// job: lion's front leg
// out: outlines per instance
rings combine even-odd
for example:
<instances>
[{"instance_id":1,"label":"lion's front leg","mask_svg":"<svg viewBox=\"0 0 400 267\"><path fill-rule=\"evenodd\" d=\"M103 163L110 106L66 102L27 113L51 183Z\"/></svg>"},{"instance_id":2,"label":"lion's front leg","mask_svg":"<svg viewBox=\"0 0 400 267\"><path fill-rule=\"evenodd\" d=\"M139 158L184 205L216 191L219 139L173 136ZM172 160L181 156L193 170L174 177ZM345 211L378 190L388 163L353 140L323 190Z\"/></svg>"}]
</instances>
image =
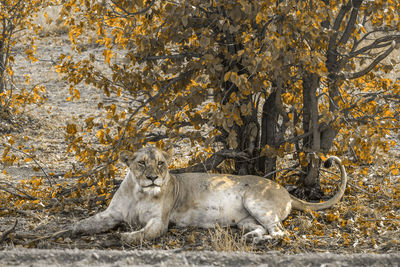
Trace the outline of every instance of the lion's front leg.
<instances>
[{"instance_id":1,"label":"lion's front leg","mask_svg":"<svg viewBox=\"0 0 400 267\"><path fill-rule=\"evenodd\" d=\"M132 232L128 233L122 233L121 236L121 240L124 242L130 244L143 242L141 241L145 240L151 240L157 238L161 236L167 231L168 227L168 223L163 222L159 219L151 219L146 225L145 227L137 231Z\"/></svg>"},{"instance_id":2,"label":"lion's front leg","mask_svg":"<svg viewBox=\"0 0 400 267\"><path fill-rule=\"evenodd\" d=\"M94 234L104 232L111 229L121 222L121 218L115 213L108 209L95 215L80 221L76 222L72 227L72 235L85 234Z\"/></svg>"}]
</instances>

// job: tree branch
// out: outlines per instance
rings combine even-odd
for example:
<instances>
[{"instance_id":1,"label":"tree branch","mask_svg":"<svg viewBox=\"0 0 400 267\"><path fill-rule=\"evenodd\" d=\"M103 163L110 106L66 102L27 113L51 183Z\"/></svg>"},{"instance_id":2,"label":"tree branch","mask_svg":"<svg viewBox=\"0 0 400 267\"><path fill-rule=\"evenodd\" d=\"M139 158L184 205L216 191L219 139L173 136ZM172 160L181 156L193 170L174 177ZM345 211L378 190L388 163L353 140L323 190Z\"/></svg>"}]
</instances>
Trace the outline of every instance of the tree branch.
<instances>
[{"instance_id":1,"label":"tree branch","mask_svg":"<svg viewBox=\"0 0 400 267\"><path fill-rule=\"evenodd\" d=\"M113 8L112 9L114 13L120 16L127 17L134 17L134 16L146 13L152 7L155 2L154 0L149 3L145 8L139 11L135 12L130 12L128 11L117 3L116 4L115 0L111 0L114 6L122 10L125 14L125 15L118 12Z\"/></svg>"},{"instance_id":2,"label":"tree branch","mask_svg":"<svg viewBox=\"0 0 400 267\"><path fill-rule=\"evenodd\" d=\"M361 0L357 0L359 1L352 1L352 9L350 17L348 22L347 23L345 30L340 40L339 41L340 44L346 44L351 35L355 27L355 23L357 18L360 6L363 1Z\"/></svg>"},{"instance_id":3,"label":"tree branch","mask_svg":"<svg viewBox=\"0 0 400 267\"><path fill-rule=\"evenodd\" d=\"M364 53L373 49L385 47L385 46L392 45L392 43L393 41L398 42L400 42L400 35L389 35L387 36L381 37L377 39L372 43L361 48L355 51L349 53L349 58L352 58Z\"/></svg>"},{"instance_id":4,"label":"tree branch","mask_svg":"<svg viewBox=\"0 0 400 267\"><path fill-rule=\"evenodd\" d=\"M392 32L391 35L386 35L389 36L394 35L397 31L390 30L384 29L374 29L376 30L372 30L364 34L359 40L355 40L355 41L351 50L349 54L354 53L354 52L357 48L362 42L370 40L369 37L370 36L374 34L378 34ZM383 38L386 37L385 35ZM380 39L379 37L378 39Z\"/></svg>"},{"instance_id":5,"label":"tree branch","mask_svg":"<svg viewBox=\"0 0 400 267\"><path fill-rule=\"evenodd\" d=\"M337 44L336 41L339 34L339 29L342 22L346 14L351 8L351 3L350 5L351 0L349 0L349 2L341 7L341 8L334 22L333 28L334 32L331 37L329 43L328 47L328 51L336 51Z\"/></svg>"},{"instance_id":6,"label":"tree branch","mask_svg":"<svg viewBox=\"0 0 400 267\"><path fill-rule=\"evenodd\" d=\"M169 171L172 173L199 172L206 172L211 170L217 167L220 163L226 159L231 158L247 160L251 160L248 157L247 153L243 152L239 152L232 150L222 150L214 154L204 162L185 168L177 169Z\"/></svg>"},{"instance_id":7,"label":"tree branch","mask_svg":"<svg viewBox=\"0 0 400 267\"><path fill-rule=\"evenodd\" d=\"M141 56L139 55L135 56L141 59L139 61L143 62L144 61L152 61L166 59L177 59L192 58L197 57L195 58L199 58L203 55L196 53L192 53L186 52L188 53L177 54L169 55L165 55L155 56L157 55L148 56L141 58Z\"/></svg>"},{"instance_id":8,"label":"tree branch","mask_svg":"<svg viewBox=\"0 0 400 267\"><path fill-rule=\"evenodd\" d=\"M286 171L296 171L306 175L307 173L303 171L300 169L293 168L287 167L289 168L285 168L273 171L268 173L263 176L264 178L268 178L268 176L272 175L279 172Z\"/></svg>"},{"instance_id":9,"label":"tree branch","mask_svg":"<svg viewBox=\"0 0 400 267\"><path fill-rule=\"evenodd\" d=\"M54 185L53 184L49 176L42 166L39 163L35 158L35 157L30 155L22 150L11 147L10 148L11 150L17 152L22 153L24 155L28 158L32 159L32 160L38 167L43 173L48 181L50 186Z\"/></svg>"},{"instance_id":10,"label":"tree branch","mask_svg":"<svg viewBox=\"0 0 400 267\"><path fill-rule=\"evenodd\" d=\"M3 233L0 238L0 244L5 240L7 239L9 234L14 231L17 225L18 221L18 219L16 219L14 225Z\"/></svg>"},{"instance_id":11,"label":"tree branch","mask_svg":"<svg viewBox=\"0 0 400 267\"><path fill-rule=\"evenodd\" d=\"M154 96L150 97L145 101L138 107L135 109L129 117L125 124L125 125L124 129L111 154L111 160L113 157L113 155L116 151L120 145L125 136L127 127L129 123L133 120L134 116L144 107L148 105L151 101L155 101L171 86L175 83L184 79L192 73L192 71L187 71L176 77L167 80L167 83L159 89L158 93Z\"/></svg>"},{"instance_id":12,"label":"tree branch","mask_svg":"<svg viewBox=\"0 0 400 267\"><path fill-rule=\"evenodd\" d=\"M390 54L395 48L396 43L394 40L391 45L386 51L381 54L367 67L365 69L358 72L340 75L342 79L354 79L359 78L365 75L373 69L378 64Z\"/></svg>"},{"instance_id":13,"label":"tree branch","mask_svg":"<svg viewBox=\"0 0 400 267\"><path fill-rule=\"evenodd\" d=\"M2 190L17 197L25 199L33 200L37 200L38 198L35 197L30 195L24 191L15 187L11 184L6 182L1 181L0 183L6 185L16 191L12 191L4 186L0 187L0 190ZM21 194L16 193L16 192L20 192ZM22 194L24 195L21 195Z\"/></svg>"}]
</instances>

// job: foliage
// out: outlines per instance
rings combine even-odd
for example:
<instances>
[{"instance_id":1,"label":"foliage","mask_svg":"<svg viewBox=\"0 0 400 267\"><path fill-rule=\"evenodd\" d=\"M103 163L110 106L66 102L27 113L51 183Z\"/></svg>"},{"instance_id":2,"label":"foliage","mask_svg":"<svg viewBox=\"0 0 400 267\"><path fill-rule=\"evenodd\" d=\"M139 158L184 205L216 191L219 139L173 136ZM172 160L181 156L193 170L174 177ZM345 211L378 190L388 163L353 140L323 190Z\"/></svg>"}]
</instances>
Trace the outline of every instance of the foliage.
<instances>
[{"instance_id":1,"label":"foliage","mask_svg":"<svg viewBox=\"0 0 400 267\"><path fill-rule=\"evenodd\" d=\"M51 1L45 0L38 0L26 2L21 0L2 0L0 3L0 119L4 120L11 119L12 115L21 113L23 107L32 103L42 103L45 99L43 94L45 90L43 86L35 85L30 88L16 88L14 81L14 73L13 68L15 49L17 45L27 44L24 51L28 61L33 62L37 61L34 55L36 47L34 46L35 36L41 27L33 23L34 15L37 11L51 3ZM25 74L25 82L27 86L30 82L30 76ZM24 35L23 32L31 31L34 35Z\"/></svg>"},{"instance_id":2,"label":"foliage","mask_svg":"<svg viewBox=\"0 0 400 267\"><path fill-rule=\"evenodd\" d=\"M102 55L108 71L102 71L96 68L97 55L82 59L73 55L61 55L59 70L73 86L82 82L98 87L107 95L113 94L133 99L130 108L121 110L115 104L98 106L107 109L109 123L99 130L93 127L93 118L87 118L85 131L79 133L75 124L66 126L70 148L88 170L101 169L100 177L114 177L113 164L121 147L137 148L150 141L157 141L163 147L165 137L172 143L188 137L193 146L200 146L208 154L214 151L213 164L204 166L214 168L225 159L234 159L234 173L274 174L278 163L293 158L293 167L301 166L303 170L299 180L307 187L318 186L319 157L329 152L341 155L349 153L357 163L370 164L374 159L374 150L379 149L386 150L393 145L381 137L398 131L400 83L384 76L398 63L394 60L384 61L399 45L399 4L395 1L199 1L83 1L66 1L62 14L70 28L69 38L79 53L79 42L94 42L104 49ZM84 135L95 134L106 149L95 149L85 141ZM79 98L79 91L71 87L72 97Z\"/></svg>"},{"instance_id":3,"label":"foliage","mask_svg":"<svg viewBox=\"0 0 400 267\"><path fill-rule=\"evenodd\" d=\"M20 130L20 121L16 119L17 115L21 115L24 109L27 105L34 104L41 105L46 99L44 86L39 84L31 85L30 80L31 78L29 74L17 73L24 76L24 81L20 82L24 85L21 89L16 85L19 81L15 77L13 66L15 60L15 56L19 50L23 52L28 64L31 64L39 60L35 56L36 47L35 42L38 32L41 30L41 26L34 23L34 19L38 11L55 2L46 0L25 1L18 0L0 0L0 133L2 138L0 142L1 148L1 162L4 166L8 166L18 163L22 161L26 163L33 162L37 163L35 156L35 150L16 143L17 135L14 130ZM5 179L0 180L1 191L0 196L0 208L5 209L12 207L20 209L38 208L42 208L42 198L46 198L53 189L48 186L44 186L43 178L39 177L35 177L30 181L21 180L17 186ZM3 174L7 173L4 169Z\"/></svg>"}]
</instances>

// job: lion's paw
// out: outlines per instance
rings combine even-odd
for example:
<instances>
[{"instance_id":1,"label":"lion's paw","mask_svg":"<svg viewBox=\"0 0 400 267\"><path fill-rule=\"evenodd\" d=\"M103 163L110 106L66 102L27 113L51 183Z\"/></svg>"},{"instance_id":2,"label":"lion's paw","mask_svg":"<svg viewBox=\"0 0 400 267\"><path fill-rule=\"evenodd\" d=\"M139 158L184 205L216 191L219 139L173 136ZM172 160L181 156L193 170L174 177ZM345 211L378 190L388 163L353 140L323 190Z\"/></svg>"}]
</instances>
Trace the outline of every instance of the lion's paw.
<instances>
[{"instance_id":1,"label":"lion's paw","mask_svg":"<svg viewBox=\"0 0 400 267\"><path fill-rule=\"evenodd\" d=\"M261 229L255 229L245 234L242 238L243 239L249 242L256 243L256 244L264 240L264 233L266 232Z\"/></svg>"},{"instance_id":2,"label":"lion's paw","mask_svg":"<svg viewBox=\"0 0 400 267\"><path fill-rule=\"evenodd\" d=\"M138 243L143 241L144 237L143 231L134 231L136 232L126 233L122 233L120 234L120 238L123 243L129 244L133 244Z\"/></svg>"}]
</instances>

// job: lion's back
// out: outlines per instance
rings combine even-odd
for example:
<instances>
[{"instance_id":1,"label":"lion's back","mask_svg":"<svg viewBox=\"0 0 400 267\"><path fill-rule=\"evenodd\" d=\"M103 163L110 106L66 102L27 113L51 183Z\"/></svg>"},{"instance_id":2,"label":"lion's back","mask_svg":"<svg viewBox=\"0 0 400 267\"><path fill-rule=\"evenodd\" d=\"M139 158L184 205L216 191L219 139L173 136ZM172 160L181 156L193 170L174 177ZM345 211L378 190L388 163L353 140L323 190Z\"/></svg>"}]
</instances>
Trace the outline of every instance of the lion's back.
<instances>
[{"instance_id":1,"label":"lion's back","mask_svg":"<svg viewBox=\"0 0 400 267\"><path fill-rule=\"evenodd\" d=\"M252 187L263 187L270 186L272 182L261 177L255 176L238 176L226 174L192 173L176 174L176 178L179 184L179 195L176 207L171 216L171 221L178 226L184 227L189 225L207 228L215 226L215 222L221 225L234 225L250 215L243 205L243 197L247 190L252 190Z\"/></svg>"}]
</instances>

